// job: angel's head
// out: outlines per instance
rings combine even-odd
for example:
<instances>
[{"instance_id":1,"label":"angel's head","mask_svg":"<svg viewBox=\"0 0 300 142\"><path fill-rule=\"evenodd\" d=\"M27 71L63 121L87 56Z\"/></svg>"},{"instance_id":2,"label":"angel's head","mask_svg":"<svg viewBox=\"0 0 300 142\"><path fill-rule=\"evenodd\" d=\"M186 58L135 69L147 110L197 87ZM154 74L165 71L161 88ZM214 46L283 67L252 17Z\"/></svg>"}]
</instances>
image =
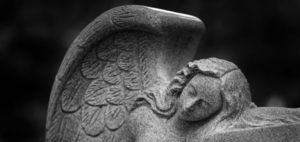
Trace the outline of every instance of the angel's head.
<instances>
[{"instance_id":1,"label":"angel's head","mask_svg":"<svg viewBox=\"0 0 300 142\"><path fill-rule=\"evenodd\" d=\"M168 95L176 99L177 112L180 119L187 121L198 121L206 119L211 117L217 114L222 114L222 119L230 118L239 114L246 108L251 105L251 96L248 83L243 73L239 70L237 66L230 62L223 60L215 58L209 58L196 61L190 63L180 71L177 74L169 87Z\"/></svg>"}]
</instances>

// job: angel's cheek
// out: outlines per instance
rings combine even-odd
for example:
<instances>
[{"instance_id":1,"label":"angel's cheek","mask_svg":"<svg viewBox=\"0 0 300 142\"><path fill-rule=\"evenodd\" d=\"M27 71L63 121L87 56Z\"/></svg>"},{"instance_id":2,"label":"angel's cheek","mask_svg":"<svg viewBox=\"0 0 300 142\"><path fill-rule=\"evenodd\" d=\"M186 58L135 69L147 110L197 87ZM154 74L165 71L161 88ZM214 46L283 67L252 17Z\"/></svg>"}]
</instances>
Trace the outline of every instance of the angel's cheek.
<instances>
[{"instance_id":1,"label":"angel's cheek","mask_svg":"<svg viewBox=\"0 0 300 142\"><path fill-rule=\"evenodd\" d=\"M192 101L196 103L191 103L191 105L186 105L189 107L185 107L185 105L182 105L180 116L180 118L189 121L197 121L205 119L212 116L216 113L221 109L222 103L221 97L219 94L219 92L216 92L216 94L211 94L202 96L203 98L198 100L203 100L198 102ZM185 103L188 102L187 100Z\"/></svg>"},{"instance_id":2,"label":"angel's cheek","mask_svg":"<svg viewBox=\"0 0 300 142\"><path fill-rule=\"evenodd\" d=\"M211 111L210 113L212 114L218 112L220 110L221 110L223 102L222 101L221 93L220 92L216 92L216 96L215 94L212 99L208 102L210 104L204 107L207 108L211 107L210 111Z\"/></svg>"},{"instance_id":3,"label":"angel's cheek","mask_svg":"<svg viewBox=\"0 0 300 142\"><path fill-rule=\"evenodd\" d=\"M204 101L202 102L200 110L203 110L200 112L204 113L203 116L208 117L209 117L220 110L222 106L222 103L221 90L217 88L211 88L202 93L201 97L199 98Z\"/></svg>"}]
</instances>

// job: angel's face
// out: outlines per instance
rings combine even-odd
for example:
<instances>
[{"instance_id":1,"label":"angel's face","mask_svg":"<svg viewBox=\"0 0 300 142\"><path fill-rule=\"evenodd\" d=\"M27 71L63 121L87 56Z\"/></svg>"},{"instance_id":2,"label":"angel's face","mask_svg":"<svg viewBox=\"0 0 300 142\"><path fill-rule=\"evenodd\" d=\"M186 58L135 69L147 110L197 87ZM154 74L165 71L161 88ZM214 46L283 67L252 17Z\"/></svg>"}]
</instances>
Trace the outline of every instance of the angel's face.
<instances>
[{"instance_id":1,"label":"angel's face","mask_svg":"<svg viewBox=\"0 0 300 142\"><path fill-rule=\"evenodd\" d=\"M219 79L207 76L201 74L197 74L199 75L194 76L186 86L183 90L180 96L179 101L179 118L188 121L197 121L202 120L209 117L215 113L219 110L220 110L222 103L220 91L220 86L221 84Z\"/></svg>"}]
</instances>

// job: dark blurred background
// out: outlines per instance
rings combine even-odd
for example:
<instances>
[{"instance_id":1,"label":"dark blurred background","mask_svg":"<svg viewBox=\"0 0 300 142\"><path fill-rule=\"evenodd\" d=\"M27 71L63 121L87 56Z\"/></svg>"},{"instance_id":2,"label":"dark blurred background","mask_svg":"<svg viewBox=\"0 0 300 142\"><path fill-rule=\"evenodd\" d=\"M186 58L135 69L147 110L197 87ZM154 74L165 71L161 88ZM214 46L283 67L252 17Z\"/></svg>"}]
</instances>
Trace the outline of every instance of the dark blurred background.
<instances>
[{"instance_id":1,"label":"dark blurred background","mask_svg":"<svg viewBox=\"0 0 300 142\"><path fill-rule=\"evenodd\" d=\"M1 87L0 120L0 142L23 141L40 142L44 141L44 134L46 113L50 92L55 75L66 51L71 42L88 23L101 13L115 6L126 4L140 4L195 15L203 20L207 29L197 54L197 59L210 57L212 56L226 59L235 63L240 67L250 82L253 100L258 106L273 106L300 107L300 0L241 0L237 1L231 0L148 0L84 0L80 1L72 0L0 0L1 17L0 30Z\"/></svg>"}]
</instances>

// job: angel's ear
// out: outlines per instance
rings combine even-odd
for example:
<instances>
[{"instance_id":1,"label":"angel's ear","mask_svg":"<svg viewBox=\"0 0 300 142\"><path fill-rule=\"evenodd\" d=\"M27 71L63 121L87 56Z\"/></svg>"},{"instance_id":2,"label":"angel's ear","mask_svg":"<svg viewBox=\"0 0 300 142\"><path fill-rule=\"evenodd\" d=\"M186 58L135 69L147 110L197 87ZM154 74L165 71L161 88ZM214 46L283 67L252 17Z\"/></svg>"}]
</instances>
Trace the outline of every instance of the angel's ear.
<instances>
[{"instance_id":1,"label":"angel's ear","mask_svg":"<svg viewBox=\"0 0 300 142\"><path fill-rule=\"evenodd\" d=\"M251 100L251 94L250 90L249 85L246 78L239 68L226 74L221 78L222 82L222 88L224 104L225 103L228 105L224 108L228 109L228 111L236 111L238 112L242 110L247 107L253 107Z\"/></svg>"}]
</instances>

